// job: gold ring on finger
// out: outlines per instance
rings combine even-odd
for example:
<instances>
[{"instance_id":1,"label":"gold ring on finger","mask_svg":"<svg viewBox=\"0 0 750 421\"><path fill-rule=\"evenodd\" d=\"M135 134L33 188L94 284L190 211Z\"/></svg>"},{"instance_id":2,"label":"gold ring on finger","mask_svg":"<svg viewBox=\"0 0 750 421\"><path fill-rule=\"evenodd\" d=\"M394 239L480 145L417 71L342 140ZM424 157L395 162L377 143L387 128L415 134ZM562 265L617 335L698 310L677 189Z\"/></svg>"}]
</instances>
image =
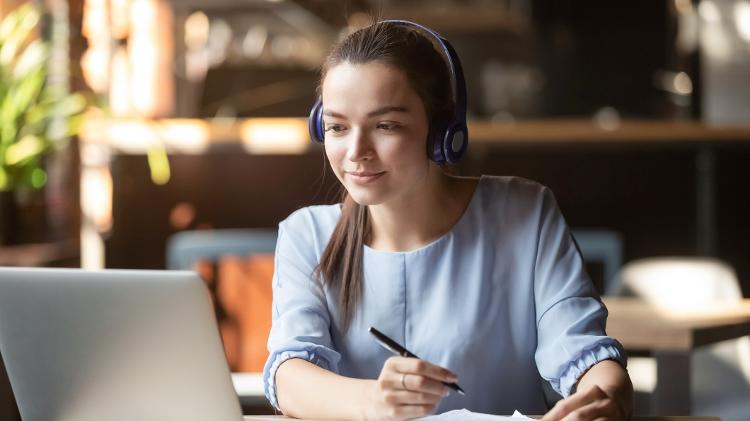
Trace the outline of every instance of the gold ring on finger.
<instances>
[{"instance_id":1,"label":"gold ring on finger","mask_svg":"<svg viewBox=\"0 0 750 421\"><path fill-rule=\"evenodd\" d=\"M409 390L406 385L405 382L405 378L406 374L404 372L401 377L401 383L404 390Z\"/></svg>"}]
</instances>

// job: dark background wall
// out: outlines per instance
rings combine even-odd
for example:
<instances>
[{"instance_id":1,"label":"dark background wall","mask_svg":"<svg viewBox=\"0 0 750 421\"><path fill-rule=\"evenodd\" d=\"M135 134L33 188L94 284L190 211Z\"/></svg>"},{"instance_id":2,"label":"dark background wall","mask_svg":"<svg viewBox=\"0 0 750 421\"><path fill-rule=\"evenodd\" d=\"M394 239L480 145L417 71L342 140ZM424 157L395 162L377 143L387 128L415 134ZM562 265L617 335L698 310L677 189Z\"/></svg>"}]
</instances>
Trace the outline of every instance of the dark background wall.
<instances>
[{"instance_id":1,"label":"dark background wall","mask_svg":"<svg viewBox=\"0 0 750 421\"><path fill-rule=\"evenodd\" d=\"M624 238L625 261L645 256L694 255L700 254L696 225L696 145L681 143L643 144L639 142L616 144L482 144L474 145L460 172L465 175L493 174L522 176L542 182L553 190L570 226L580 228L606 228L618 231ZM177 155L171 157L173 179L166 186L156 186L150 182L145 156L118 156L113 163L114 195L114 226L106 241L107 267L126 268L164 268L166 239L177 230L170 226L170 214L179 203L188 203L195 208L195 217L186 228L273 227L295 209L306 205L337 202L338 183L323 161L322 151L302 155L272 156L219 153L200 156ZM745 146L717 145L717 256L727 259L737 269L745 295L750 296L750 220L750 201L746 184L750 177L750 143Z\"/></svg>"}]
</instances>

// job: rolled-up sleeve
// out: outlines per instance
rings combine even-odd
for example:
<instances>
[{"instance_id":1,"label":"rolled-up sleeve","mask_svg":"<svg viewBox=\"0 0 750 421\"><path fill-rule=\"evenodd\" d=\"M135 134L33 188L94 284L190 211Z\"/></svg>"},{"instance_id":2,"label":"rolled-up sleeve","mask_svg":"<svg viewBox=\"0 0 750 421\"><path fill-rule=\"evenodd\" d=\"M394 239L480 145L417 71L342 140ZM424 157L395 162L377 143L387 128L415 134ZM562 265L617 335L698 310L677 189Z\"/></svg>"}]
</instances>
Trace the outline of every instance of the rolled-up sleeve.
<instances>
[{"instance_id":1,"label":"rolled-up sleeve","mask_svg":"<svg viewBox=\"0 0 750 421\"><path fill-rule=\"evenodd\" d=\"M279 408L276 388L275 375L278 368L284 361L293 358L304 359L330 371L336 372L341 355L333 349L330 334L330 317L323 288L313 275L314 269L317 264L317 257L310 232L310 227L304 224L304 219L300 214L292 216L280 224L275 256L275 269L273 279L273 303L272 326L268 341L269 357L264 368L263 378L266 397L275 408Z\"/></svg>"},{"instance_id":2,"label":"rolled-up sleeve","mask_svg":"<svg viewBox=\"0 0 750 421\"><path fill-rule=\"evenodd\" d=\"M534 278L534 287L537 327L537 348L535 360L541 376L563 397L569 396L580 378L590 367L601 361L609 359L616 360L625 368L626 357L622 346L614 339L607 336L605 331L607 312L586 272L582 259L551 192L545 187L541 203L538 242Z\"/></svg>"}]
</instances>

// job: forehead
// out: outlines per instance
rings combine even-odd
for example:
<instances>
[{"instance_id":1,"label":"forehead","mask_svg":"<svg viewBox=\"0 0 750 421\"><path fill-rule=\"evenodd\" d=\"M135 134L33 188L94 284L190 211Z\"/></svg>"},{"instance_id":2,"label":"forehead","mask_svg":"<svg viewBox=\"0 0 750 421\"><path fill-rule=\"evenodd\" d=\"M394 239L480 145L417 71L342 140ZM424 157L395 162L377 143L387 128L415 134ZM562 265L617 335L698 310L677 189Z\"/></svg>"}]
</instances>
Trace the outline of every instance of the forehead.
<instances>
[{"instance_id":1,"label":"forehead","mask_svg":"<svg viewBox=\"0 0 750 421\"><path fill-rule=\"evenodd\" d=\"M332 67L327 73L322 85L322 97L324 108L347 114L359 111L366 111L387 105L413 107L421 104L419 97L411 86L404 72L392 66L377 62L372 62L364 64L352 64L347 62Z\"/></svg>"}]
</instances>

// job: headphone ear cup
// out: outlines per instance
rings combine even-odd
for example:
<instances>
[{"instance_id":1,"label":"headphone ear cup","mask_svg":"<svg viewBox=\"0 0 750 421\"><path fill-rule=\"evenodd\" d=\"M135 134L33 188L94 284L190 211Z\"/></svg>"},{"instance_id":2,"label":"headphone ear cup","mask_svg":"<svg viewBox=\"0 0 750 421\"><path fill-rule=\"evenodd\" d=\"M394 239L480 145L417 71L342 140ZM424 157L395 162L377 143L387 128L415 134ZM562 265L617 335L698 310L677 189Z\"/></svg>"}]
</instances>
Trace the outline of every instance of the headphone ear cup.
<instances>
[{"instance_id":1,"label":"headphone ear cup","mask_svg":"<svg viewBox=\"0 0 750 421\"><path fill-rule=\"evenodd\" d=\"M445 164L446 160L444 152L443 140L446 134L443 127L438 127L436 128L431 126L428 132L427 143L427 154L430 159L440 165Z\"/></svg>"},{"instance_id":2,"label":"headphone ear cup","mask_svg":"<svg viewBox=\"0 0 750 421\"><path fill-rule=\"evenodd\" d=\"M462 125L453 125L445 130L441 145L446 162L450 164L455 164L459 162L465 153L468 145L468 129Z\"/></svg>"},{"instance_id":3,"label":"headphone ear cup","mask_svg":"<svg viewBox=\"0 0 750 421\"><path fill-rule=\"evenodd\" d=\"M322 116L322 100L318 99L312 108L308 120L308 127L311 140L315 143L324 143L324 128Z\"/></svg>"}]
</instances>

